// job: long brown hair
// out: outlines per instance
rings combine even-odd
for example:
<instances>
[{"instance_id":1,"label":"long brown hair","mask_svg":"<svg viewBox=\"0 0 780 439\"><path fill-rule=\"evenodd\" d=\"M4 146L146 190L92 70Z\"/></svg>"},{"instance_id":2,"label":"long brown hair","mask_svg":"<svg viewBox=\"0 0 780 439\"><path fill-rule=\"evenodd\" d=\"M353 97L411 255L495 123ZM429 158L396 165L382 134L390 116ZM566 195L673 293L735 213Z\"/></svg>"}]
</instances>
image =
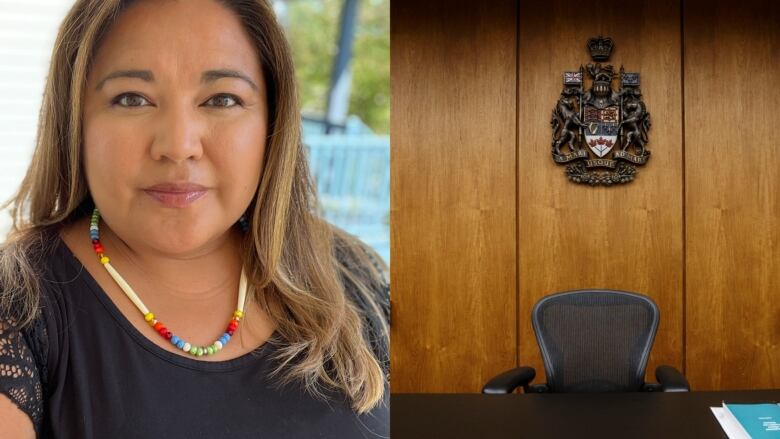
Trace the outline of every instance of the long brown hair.
<instances>
[{"instance_id":1,"label":"long brown hair","mask_svg":"<svg viewBox=\"0 0 780 439\"><path fill-rule=\"evenodd\" d=\"M255 298L275 322L283 342L277 352L275 373L281 384L299 379L313 395L322 396L326 387L339 390L349 397L356 412L364 413L383 401L387 376L366 335L361 312L345 291L345 281L355 285L361 299L378 318L381 345L387 347L388 329L374 290L382 283L384 267L376 267L356 240L327 224L316 213L316 197L301 140L300 121L293 65L287 42L268 0L218 0L237 15L258 51L268 90L269 130L261 180L248 212L251 225L243 250L244 265L254 288ZM17 194L5 206L12 205L13 227L0 253L0 306L5 314L12 310L20 327L31 323L38 315L41 289L35 267L39 256L46 253L45 233L80 218L92 203L82 166L82 106L88 68L100 41L131 0L78 0L63 22L54 46L40 117L36 147L31 164Z\"/></svg>"}]
</instances>

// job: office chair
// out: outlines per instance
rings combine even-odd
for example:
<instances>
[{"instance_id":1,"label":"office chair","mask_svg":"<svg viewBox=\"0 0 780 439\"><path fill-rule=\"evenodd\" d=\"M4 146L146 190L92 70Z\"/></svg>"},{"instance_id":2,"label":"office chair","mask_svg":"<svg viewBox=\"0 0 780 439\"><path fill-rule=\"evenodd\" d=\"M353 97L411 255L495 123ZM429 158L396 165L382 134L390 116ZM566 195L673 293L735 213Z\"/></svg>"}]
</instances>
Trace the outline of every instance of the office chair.
<instances>
[{"instance_id":1,"label":"office chair","mask_svg":"<svg viewBox=\"0 0 780 439\"><path fill-rule=\"evenodd\" d=\"M503 394L512 392L521 385L526 393L559 392L583 393L646 391L689 392L689 384L683 375L672 366L659 366L655 372L658 383L644 383L647 360L658 328L659 312L657 305L649 298L638 294L608 290L579 290L559 293L544 297L532 309L532 323L543 359L547 380L545 384L530 385L536 374L532 367L524 366L507 371L493 378L483 387L482 392L489 394Z\"/></svg>"}]
</instances>

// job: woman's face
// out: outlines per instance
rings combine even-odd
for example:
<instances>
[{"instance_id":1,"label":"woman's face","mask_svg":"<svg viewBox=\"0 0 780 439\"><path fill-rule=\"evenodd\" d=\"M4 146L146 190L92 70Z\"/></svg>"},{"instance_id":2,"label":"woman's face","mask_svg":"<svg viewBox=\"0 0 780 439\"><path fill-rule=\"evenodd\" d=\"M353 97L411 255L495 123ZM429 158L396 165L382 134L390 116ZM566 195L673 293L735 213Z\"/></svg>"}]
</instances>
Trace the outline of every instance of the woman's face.
<instances>
[{"instance_id":1,"label":"woman's face","mask_svg":"<svg viewBox=\"0 0 780 439\"><path fill-rule=\"evenodd\" d=\"M84 158L87 181L94 201L112 230L132 247L143 247L167 254L189 254L214 243L225 234L246 209L254 196L260 177L267 133L266 90L257 51L234 13L213 0L140 0L123 12L102 41L89 71L83 116Z\"/></svg>"}]
</instances>

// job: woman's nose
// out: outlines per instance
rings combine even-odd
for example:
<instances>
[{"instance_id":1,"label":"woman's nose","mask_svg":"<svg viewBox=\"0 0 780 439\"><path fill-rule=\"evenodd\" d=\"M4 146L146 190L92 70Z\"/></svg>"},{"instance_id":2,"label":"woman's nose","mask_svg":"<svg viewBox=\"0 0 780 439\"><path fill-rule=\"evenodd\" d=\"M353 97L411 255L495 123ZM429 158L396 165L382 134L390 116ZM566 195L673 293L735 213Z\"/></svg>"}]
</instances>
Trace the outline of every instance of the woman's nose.
<instances>
[{"instance_id":1,"label":"woman's nose","mask_svg":"<svg viewBox=\"0 0 780 439\"><path fill-rule=\"evenodd\" d=\"M151 149L151 155L154 160L160 160L167 159L177 163L190 159L199 160L203 153L203 149L201 139L203 131L195 111L185 108L169 108L161 112L154 128L154 139Z\"/></svg>"}]
</instances>

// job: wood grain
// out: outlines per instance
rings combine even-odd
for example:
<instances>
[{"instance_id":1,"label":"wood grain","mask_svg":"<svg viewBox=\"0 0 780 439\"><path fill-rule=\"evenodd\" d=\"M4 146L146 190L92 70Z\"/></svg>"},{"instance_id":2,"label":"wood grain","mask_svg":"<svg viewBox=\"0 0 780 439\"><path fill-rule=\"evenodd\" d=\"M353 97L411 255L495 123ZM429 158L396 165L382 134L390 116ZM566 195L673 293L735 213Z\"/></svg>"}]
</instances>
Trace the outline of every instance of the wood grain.
<instances>
[{"instance_id":1,"label":"wood grain","mask_svg":"<svg viewBox=\"0 0 780 439\"><path fill-rule=\"evenodd\" d=\"M515 214L516 72L516 7L514 1L475 2L471 1L423 2L393 0L391 7L392 108L391 125L391 231L393 316L391 358L392 362L392 392L476 392L493 375L516 364L516 218Z\"/></svg>"},{"instance_id":2,"label":"wood grain","mask_svg":"<svg viewBox=\"0 0 780 439\"><path fill-rule=\"evenodd\" d=\"M518 156L519 324L519 362L536 367L539 382L544 379L543 368L530 320L531 308L541 297L559 291L586 288L604 288L633 291L652 297L661 309L661 323L648 366L649 373L659 364L683 366L683 193L680 10L679 2L669 0L633 2L630 7L619 1L572 2L563 0L520 1L519 43L518 110L519 152ZM562 73L592 61L586 46L587 39L600 34L614 38L615 48L608 63L641 73L641 88L652 122L648 147L652 153L649 163L639 168L635 182L614 187L592 187L569 182L564 175L564 167L555 164L550 157L550 116L562 88Z\"/></svg>"},{"instance_id":3,"label":"wood grain","mask_svg":"<svg viewBox=\"0 0 780 439\"><path fill-rule=\"evenodd\" d=\"M778 105L780 94L777 83L780 47L780 5L774 1L741 1L738 8L731 2L697 1L685 2L684 16L685 30L685 112L687 253L686 268L687 311L687 377L695 389L780 388L780 197L780 159L778 155Z\"/></svg>"}]
</instances>

